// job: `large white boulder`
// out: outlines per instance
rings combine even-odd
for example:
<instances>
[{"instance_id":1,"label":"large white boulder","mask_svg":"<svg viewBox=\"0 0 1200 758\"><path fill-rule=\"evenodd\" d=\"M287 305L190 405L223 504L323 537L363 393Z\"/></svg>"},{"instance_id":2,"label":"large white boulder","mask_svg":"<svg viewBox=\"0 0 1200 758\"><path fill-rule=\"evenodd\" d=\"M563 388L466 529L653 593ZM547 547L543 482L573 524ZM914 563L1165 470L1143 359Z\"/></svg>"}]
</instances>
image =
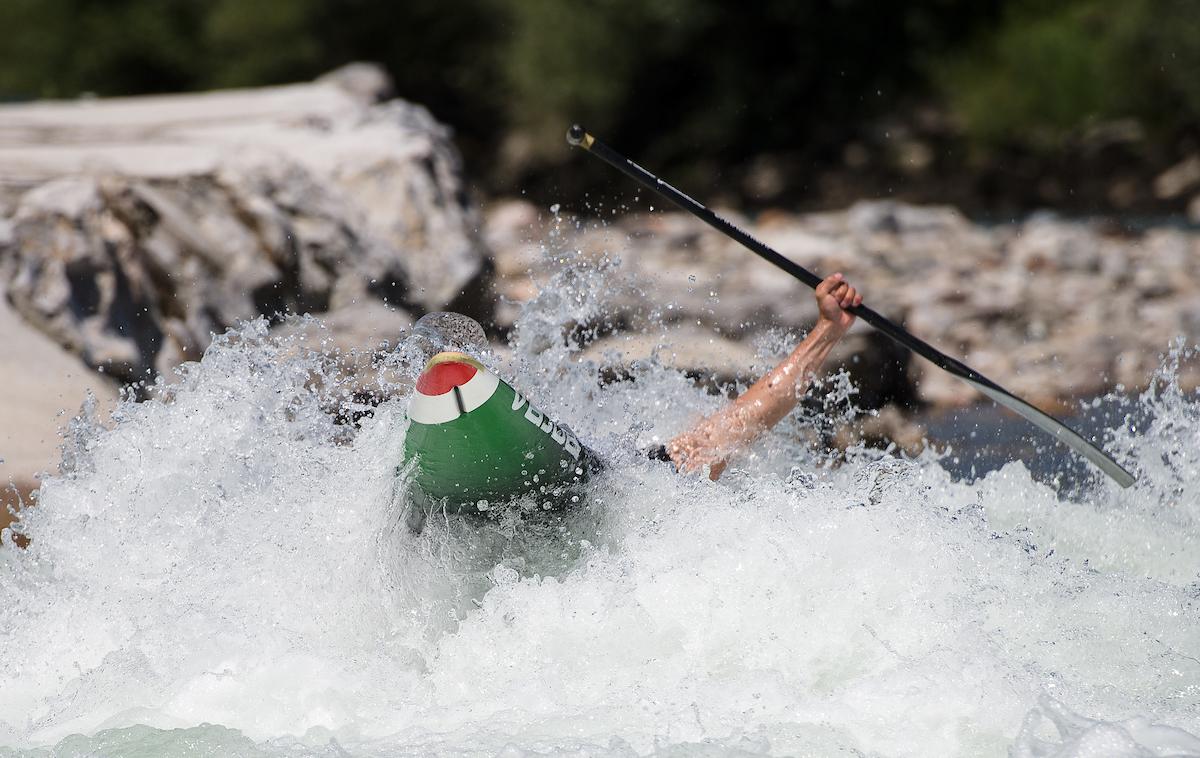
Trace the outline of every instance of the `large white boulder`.
<instances>
[{"instance_id":1,"label":"large white boulder","mask_svg":"<svg viewBox=\"0 0 1200 758\"><path fill-rule=\"evenodd\" d=\"M391 86L381 70L358 64L308 84L199 94L0 106L0 207L12 211L0 244L0 270L11 304L24 319L91 365L127 382L146 378L201 353L212 335L243 319L280 312L327 312L369 301L423 311L463 306L464 292L477 292L490 270L451 134L422 107L398 100L378 102Z\"/></svg>"}]
</instances>

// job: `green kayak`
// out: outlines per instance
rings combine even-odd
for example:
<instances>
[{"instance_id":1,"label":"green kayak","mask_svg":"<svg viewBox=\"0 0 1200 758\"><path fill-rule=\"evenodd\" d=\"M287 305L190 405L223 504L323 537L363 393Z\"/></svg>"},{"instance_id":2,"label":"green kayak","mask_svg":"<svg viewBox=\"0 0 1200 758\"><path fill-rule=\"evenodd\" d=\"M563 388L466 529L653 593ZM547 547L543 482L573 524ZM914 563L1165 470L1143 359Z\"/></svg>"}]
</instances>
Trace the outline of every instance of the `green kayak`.
<instances>
[{"instance_id":1,"label":"green kayak","mask_svg":"<svg viewBox=\"0 0 1200 758\"><path fill-rule=\"evenodd\" d=\"M441 352L430 359L419 379L408 409L410 424L405 441L405 463L413 468L409 488L413 502L427 509L441 507L452 513L484 513L521 495L531 495L532 501L545 510L563 507L580 498L575 490L596 467L595 459L568 429L553 422L510 386L470 356L459 352Z\"/></svg>"}]
</instances>

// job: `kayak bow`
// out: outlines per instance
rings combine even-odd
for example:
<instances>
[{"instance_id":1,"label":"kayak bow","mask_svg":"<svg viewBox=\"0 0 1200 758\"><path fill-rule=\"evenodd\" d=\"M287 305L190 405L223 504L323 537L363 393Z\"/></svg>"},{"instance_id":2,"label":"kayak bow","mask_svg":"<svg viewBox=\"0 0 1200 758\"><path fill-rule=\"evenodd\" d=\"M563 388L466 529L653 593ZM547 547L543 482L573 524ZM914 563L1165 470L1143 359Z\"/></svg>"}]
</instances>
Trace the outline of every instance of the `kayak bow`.
<instances>
[{"instance_id":1,"label":"kayak bow","mask_svg":"<svg viewBox=\"0 0 1200 758\"><path fill-rule=\"evenodd\" d=\"M409 491L414 503L428 509L443 507L451 513L482 513L520 496L529 495L546 511L579 499L570 490L585 481L595 466L594 458L567 427L556 423L532 405L529 400L473 358L461 352L441 352L430 359L419 379L409 406L410 425L405 440L405 461L414 461Z\"/></svg>"}]
</instances>

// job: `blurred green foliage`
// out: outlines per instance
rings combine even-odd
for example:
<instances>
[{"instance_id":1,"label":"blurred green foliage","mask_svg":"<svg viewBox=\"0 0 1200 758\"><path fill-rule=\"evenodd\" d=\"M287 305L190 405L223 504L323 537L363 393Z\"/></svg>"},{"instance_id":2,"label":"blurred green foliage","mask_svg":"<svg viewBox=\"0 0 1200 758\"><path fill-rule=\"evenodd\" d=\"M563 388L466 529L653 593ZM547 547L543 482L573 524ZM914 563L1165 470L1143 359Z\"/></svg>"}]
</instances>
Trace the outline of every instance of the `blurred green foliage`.
<instances>
[{"instance_id":1,"label":"blurred green foliage","mask_svg":"<svg viewBox=\"0 0 1200 758\"><path fill-rule=\"evenodd\" d=\"M84 93L111 96L274 84L311 79L349 61L367 60L382 63L394 77L400 95L429 106L442 119L456 125L485 124L498 113L501 84L496 67L499 34L496 5L490 0L406 0L394 3L375 0L0 0L0 24L5 44L0 45L0 100L74 96Z\"/></svg>"},{"instance_id":2,"label":"blurred green foliage","mask_svg":"<svg viewBox=\"0 0 1200 758\"><path fill-rule=\"evenodd\" d=\"M1152 129L1169 130L1200 120L1200 3L1190 0L1062 0L1056 3L1028 2L1010 4L1001 23L949 59L934 75L956 111L962 115L971 134L982 143L1021 142L1035 147L1054 148L1065 137L1097 121L1133 116Z\"/></svg>"},{"instance_id":3,"label":"blurred green foliage","mask_svg":"<svg viewBox=\"0 0 1200 758\"><path fill-rule=\"evenodd\" d=\"M683 153L701 152L718 162L772 150L795 150L809 141L826 142L832 134L842 139L854 125L890 108L924 88L923 56L932 50L948 50L964 33L997 16L1001 1L911 0L884 3L873 0L760 0L744 6L720 0L597 0L570 3L553 0L515 0L503 3L513 31L503 41L503 79L512 92L507 117L538 135L544 145L552 134L561 140L562 125L576 119L659 165Z\"/></svg>"},{"instance_id":4,"label":"blurred green foliage","mask_svg":"<svg viewBox=\"0 0 1200 758\"><path fill-rule=\"evenodd\" d=\"M876 116L933 96L951 105L979 143L1016 142L1045 145L1098 119L1133 116L1160 130L1200 120L1200 3L1194 0L761 0L743 5L720 0L259 0L0 0L0 100L164 92L306 80L351 60L377 60L391 72L399 95L422 103L455 128L470 153L493 156L507 135L524 134L527 157L561 150L562 129L577 118L631 152L666 169L685 154L703 154L717 166L765 152L836 150Z\"/></svg>"},{"instance_id":5,"label":"blurred green foliage","mask_svg":"<svg viewBox=\"0 0 1200 758\"><path fill-rule=\"evenodd\" d=\"M5 0L0 3L0 29L4 30L0 54L0 97L11 99L38 97L68 97L84 92L116 94L168 91L196 87L200 82L195 62L203 50L195 30L204 17L205 3L192 0L160 3L92 0Z\"/></svg>"}]
</instances>

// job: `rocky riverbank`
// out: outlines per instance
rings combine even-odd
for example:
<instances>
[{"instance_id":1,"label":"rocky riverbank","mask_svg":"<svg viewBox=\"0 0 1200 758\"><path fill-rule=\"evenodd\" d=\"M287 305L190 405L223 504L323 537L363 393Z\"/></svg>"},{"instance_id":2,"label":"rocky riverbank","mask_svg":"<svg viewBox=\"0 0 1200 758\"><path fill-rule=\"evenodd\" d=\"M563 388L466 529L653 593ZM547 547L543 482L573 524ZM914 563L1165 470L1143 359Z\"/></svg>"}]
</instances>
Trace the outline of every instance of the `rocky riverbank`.
<instances>
[{"instance_id":1,"label":"rocky riverbank","mask_svg":"<svg viewBox=\"0 0 1200 758\"><path fill-rule=\"evenodd\" d=\"M569 326L583 341L583 355L615 373L651 353L716 384L751 379L816 316L808 290L688 216L647 210L597 220L510 199L481 204L471 198L451 132L418 105L386 98L390 85L377 69L355 65L306 85L195 95L0 107L0 270L7 314L0 424L5 430L0 479L30 482L33 472L53 468L53 450L30 441L53 439L53 410L76 411L87 389L111 399L118 385L143 382L201 355L213 336L244 319L290 312L316 314L327 326L319 347L330 352L365 351L397 337L423 312L454 308L478 317L501 339L519 309L568 257L583 266L610 266L613 285L596 311ZM842 211L807 215L775 211L730 219L816 273L842 271L864 291L871 306L1011 389L1048 408L1115 388L1144 386L1172 339L1200 337L1200 233L1182 226L1157 226L1132 233L1105 221L1071 221L1043 213L1008 225L979 226L952 208L862 201ZM961 406L977 399L969 388L859 326L834 357L860 384L859 405L908 409ZM1189 365L1183 378L1190 387L1200 383L1200 371ZM36 371L53 373L53 388Z\"/></svg>"},{"instance_id":2,"label":"rocky riverbank","mask_svg":"<svg viewBox=\"0 0 1200 758\"><path fill-rule=\"evenodd\" d=\"M1191 343L1200 337L1200 231L1167 225L1132 233L1103 220L1075 221L1043 212L1020 222L988 226L972 223L955 209L870 201L836 212L805 215L771 212L749 220L730 210L722 214L799 264L824 275L839 270L860 287L871 306L924 339L1041 406L1049 407L1123 387L1130 390L1145 387L1171 341L1181 336ZM688 215L658 212L628 215L604 224L578 223L512 200L489 208L485 238L494 252L500 293L513 300L524 299L535 286L529 274L552 232L554 249L578 250L594 262L619 257L621 268L646 286L613 292L608 320L637 327L653 312L672 329L674 350L688 369L711 365L713 339L732 355L732 366L749 365L753 357L747 345L768 329L804 330L816 315L808 290ZM884 344L860 324L837 357L863 387L868 407L911 398L934 407L962 406L979 399L971 388L949 375ZM1183 383L1193 387L1200 383L1200 367L1184 366Z\"/></svg>"}]
</instances>

